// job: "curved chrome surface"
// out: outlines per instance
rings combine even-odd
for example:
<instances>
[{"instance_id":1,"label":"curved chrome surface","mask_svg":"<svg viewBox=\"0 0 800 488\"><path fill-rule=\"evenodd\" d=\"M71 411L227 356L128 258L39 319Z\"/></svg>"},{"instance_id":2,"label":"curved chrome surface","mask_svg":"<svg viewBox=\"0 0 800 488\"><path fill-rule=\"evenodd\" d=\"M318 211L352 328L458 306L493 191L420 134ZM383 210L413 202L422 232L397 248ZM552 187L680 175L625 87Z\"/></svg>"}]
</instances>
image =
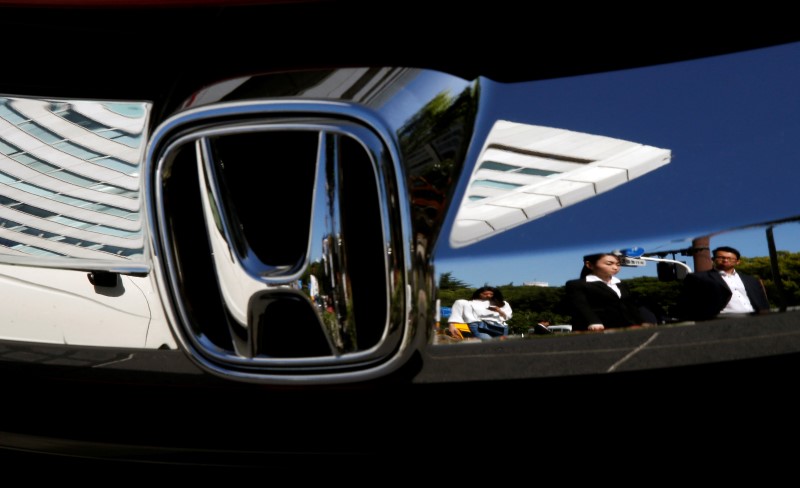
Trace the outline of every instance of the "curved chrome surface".
<instances>
[{"instance_id":1,"label":"curved chrome surface","mask_svg":"<svg viewBox=\"0 0 800 488\"><path fill-rule=\"evenodd\" d=\"M203 368L216 374L256 382L333 382L365 380L389 373L405 363L416 347L428 341L429 318L433 316L433 278L430 254L446 210L446 182L453 180L469 141L477 86L448 75L418 70L386 68L271 75L232 80L195 94L182 113L164 122L154 134L148 153L148 173L157 176L148 182L153 222L159 227L154 247L163 260L155 265L169 289L162 290L175 311L171 319L181 342ZM268 224L240 221L244 208L272 209L268 204L248 199L225 176L236 163L222 162L209 141L235 137L266 137L274 132L281 140L302 133L313 134L313 184L302 184L301 156L278 162L259 156L250 164L282 164L281 185L297 188L294 200L308 206L294 214L299 225L285 231L305 236L293 257L278 261L263 258L264 244L251 245L255 226L272 240L281 240L282 232ZM193 309L209 300L192 298L189 270L171 212L170 189L179 179L181 151L191 146L200 184L204 227L209 229L214 284L225 307L218 325L209 330L210 314L198 314ZM312 344L319 338L301 335L276 348L262 342L277 319L268 317L268 308L291 301L300 309L313 312L312 328L325 334L316 346L288 346L293 341ZM371 175L341 159L348 143L370 159ZM289 98L250 100L254 93L277 86L294 88ZM268 153L281 145L278 139L269 142L254 154ZM370 233L370 219L380 222L377 241ZM380 261L369 262L377 244L382 247ZM285 328L309 327L296 323L285 323ZM225 329L224 338L215 337L218 329ZM258 192L273 191L267 183ZM248 93L243 102L234 95ZM427 192L424 199L415 196Z\"/></svg>"},{"instance_id":2,"label":"curved chrome surface","mask_svg":"<svg viewBox=\"0 0 800 488\"><path fill-rule=\"evenodd\" d=\"M159 147L154 194L155 222L159 223L160 246L166 258L165 272L178 314L176 332L201 365L215 373L252 381L331 381L367 377L402 360L407 353L410 335L406 302L407 263L403 212L389 201L401 202L394 179L398 169L390 147L384 144L373 128L339 119L353 111L338 107L320 119L321 104L309 105L292 117L283 105L264 105L257 109L263 121L229 125L219 115L242 117L241 111L255 112L253 105L217 107L192 115L204 128L185 136L187 121L176 121L180 138L171 141L169 133L155 135L153 147ZM215 281L223 308L219 325L210 324L207 314L195 312L205 304L197 303L185 277L188 269L204 264L183 258L180 232L169 223L174 220L168 200L183 197L170 192L180 168L180 152L186 145L195 153L200 196ZM245 196L257 171L251 165L256 160L263 165L285 164L283 183L301 203L296 212L289 208L280 209L297 221L275 224L261 193ZM279 139L308 136L305 142L312 144L313 158L305 161L294 156L283 162L276 149ZM353 260L372 259L349 250L362 248L353 239L383 244L371 266L368 282L357 280L365 274ZM232 155L220 149L228 138L246 137L255 141L255 151ZM289 252L267 241L288 240L288 233L304 231L308 235ZM349 162L344 147L350 145L368 165L368 173L357 177L349 172L366 170ZM362 193L357 203L368 210L363 217L380 209L371 223L355 213L351 195ZM269 311L291 304L296 309L286 316ZM275 329L303 331L307 332L274 333ZM308 119L309 110L317 111L317 119ZM253 219L254 210L267 220ZM258 174L272 174L267 167ZM301 183L305 172L309 183Z\"/></svg>"},{"instance_id":3,"label":"curved chrome surface","mask_svg":"<svg viewBox=\"0 0 800 488\"><path fill-rule=\"evenodd\" d=\"M714 421L687 406L687 400L726 408L756 398L769 407L792 404L791 383L800 358L796 306L797 219L798 51L792 44L688 62L678 60L800 38L795 27L748 17L746 22L686 20L686 12L670 8L641 22L593 17L584 23L569 12L568 42L553 42L553 29L532 29L531 17L513 14L502 4L483 5L480 9L401 5L391 24L342 2L227 2L224 8L164 8L123 0L132 9L82 1L83 8L49 8L61 2L36 2L46 7L1 8L4 66L0 95L35 100L134 101L151 107L143 144L191 92L212 83L184 108L271 101L291 105L341 104L375 119L347 118L350 123L381 126L380 135L395 139L398 195L408 195L402 265L395 268L400 315L381 323L408 325L406 356L381 369L336 378L344 387L311 387L303 378L277 385L241 384L230 376L209 374L190 360L168 324L177 318L170 283L160 283L165 253L149 246L151 220L143 213L144 260L106 259L88 263L86 255L48 259L9 255L0 260L0 295L4 296L0 336L0 366L6 388L0 439L7 466L132 468L182 464L186 472L219 467L277 468L302 473L313 465L321 475L383 462L392 470L405 453L394 432L447 442L462 450L481 446L484 436L436 416L438 405L471 405L480 411L521 404L522 391L557 400L551 405L591 405L591 399L602 398L607 411L647 406L649 436L635 419L570 420L600 437L624 439L628 425L637 440L658 446L661 423L651 421L653 409L685 413L687 431L735 447L728 424L717 434ZM721 244L739 245L750 267L763 279L776 311L768 316L596 334L515 335L507 340L441 345L435 331L436 306L466 290L451 287L458 278L471 288L486 283L509 286L515 321L522 325L539 318L566 279L576 277L584 252L640 246L653 258L675 258L695 270L709 263L706 249ZM486 141L498 121L606 137L670 151L670 162L606 191L556 193L559 207L542 214L526 204L525 223L459 246L450 242L462 202L466 208L472 173L484 160ZM358 64L444 69L465 79L408 69L330 70L239 79L243 74ZM622 269L620 278L658 287L680 284L657 281L656 262ZM518 437L526 427L536 436L542 424L509 407L505 432ZM56 231L27 223L28 233L0 229L0 236L28 246ZM146 274L152 264L149 276L119 276L115 286L96 286L87 275L95 269ZM190 223L199 245L209 241L203 214ZM202 261L212 278L193 281L218 291L212 260ZM228 118L226 123L263 121L257 106L253 114ZM288 198L269 206L271 216L301 201ZM0 180L0 191L11 199L25 191ZM306 296L286 294L280 300L296 298L296 310L309 310ZM446 28L471 25L470 42ZM576 436L552 436L573 453ZM504 429L488 428L486 439L497 445ZM200 187L195 150L193 177L184 180ZM247 246L259 250L258 236L245 235ZM275 177L265 197L286 185ZM191 195L192 208L201 210L201 195ZM33 40L55 40L50 51ZM6 219L19 209L0 205ZM391 79L408 80L391 93ZM52 212L65 208L44 202L41 207ZM349 235L344 252L360 243ZM96 422L103 411L116 421ZM664 62L649 68L607 71ZM395 252L381 241L374 249ZM313 308L307 323L319 324ZM784 425L786 416L766 415ZM760 436L765 425L751 422ZM333 377L318 373L319 384Z\"/></svg>"},{"instance_id":4,"label":"curved chrome surface","mask_svg":"<svg viewBox=\"0 0 800 488\"><path fill-rule=\"evenodd\" d=\"M343 382L370 379L395 371L419 348L429 360L467 361L499 343L428 347L441 342L437 301L446 307L456 292L436 286L444 275L465 281L463 292L485 283L515 287L515 341L502 346L513 352L493 359L512 367L548 350L566 353L539 373L533 366L521 376L586 373L573 362L580 361L593 372L610 372L592 359L610 350L602 344L618 340L666 353L662 362L635 366L641 369L780 353L762 340L754 352L723 344L756 344L746 331L759 326L770 337L787 333L766 325L792 321L795 302L791 272L800 215L792 199L798 153L793 109L800 97L794 88L800 80L793 63L800 45L790 44L713 58L570 78L504 85L485 78L469 81L437 72L400 68L345 69L272 74L232 79L200 90L154 131L145 169L149 228L153 229L154 277L179 342L206 369L224 377L255 382ZM528 337L525 324L546 311L562 318L565 310L537 299L557 300L564 281L577 277L583 254L642 246L646 253L618 275L655 290L647 297L663 306L666 319L679 282L658 282L657 263L677 261L682 270L707 270L709 250L721 244L740 248L766 286L776 315L723 322L729 342L712 333L713 325L671 321L640 342L643 333ZM257 205L253 192L240 192L228 183L229 169L215 153L215 140L250 133L259 137L276 132L290 137L305 131L313 140L313 176L304 175L299 198L288 198L285 180L264 182L262 195L281 194L292 206ZM328 156L341 141L353 142L370 162L368 176L377 188L361 209L379 207L377 240L379 285L370 288L350 274L359 261L357 228L343 224L359 212L340 208L352 192L341 166ZM264 351L256 324L272 305L286 301L312 325L318 346L293 353ZM276 262L262 259L258 233L250 233L254 215L240 221L240 213L251 207L263 209L266 216L290 211L304 223L287 234L299 236L290 257ZM184 224L172 216L179 194L169 186L186 181L201 189L187 206L201 210L198 227L174 230ZM387 304L369 316L370 342L361 344L363 322L350 312L360 304L353 294L367 291ZM207 319L225 327L204 329L201 285L209 287L224 313ZM188 263L204 254L209 275L198 276ZM192 251L179 235L191 235L209 251ZM260 229L273 241L286 237L266 223ZM477 379L495 376L468 368ZM627 343L610 356L628 355ZM740 73L761 72L759 81ZM174 176L174 171L185 171L193 177ZM721 350L710 359L702 351ZM667 349L658 342L675 339Z\"/></svg>"}]
</instances>

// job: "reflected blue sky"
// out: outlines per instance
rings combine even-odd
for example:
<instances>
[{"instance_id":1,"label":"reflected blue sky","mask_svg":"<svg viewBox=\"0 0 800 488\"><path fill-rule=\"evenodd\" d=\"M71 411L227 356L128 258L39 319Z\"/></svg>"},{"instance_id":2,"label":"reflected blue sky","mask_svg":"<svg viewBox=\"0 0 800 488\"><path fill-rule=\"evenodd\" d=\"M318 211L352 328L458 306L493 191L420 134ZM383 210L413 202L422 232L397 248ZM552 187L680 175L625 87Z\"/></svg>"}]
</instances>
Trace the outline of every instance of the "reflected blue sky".
<instances>
[{"instance_id":1,"label":"reflected blue sky","mask_svg":"<svg viewBox=\"0 0 800 488\"><path fill-rule=\"evenodd\" d=\"M443 237L435 258L437 274L447 272L473 285L544 281L556 287L579 274L582 254L641 245L649 252L690 246L692 237L796 216L795 194L800 176L800 44L796 43L737 54L631 70L528 83L502 84L481 80L489 102L481 106L483 120L502 119L607 136L672 150L672 163L616 189L462 249L451 249ZM729 233L712 239L712 246L731 245L740 249L745 256L768 255L764 228ZM798 251L800 224L791 223L775 228L776 247L780 250ZM623 268L619 276L623 279L641 275L656 276L654 262L643 268ZM448 229L454 217L455 208L448 218ZM691 256L678 258L692 265ZM456 195L458 202L463 195L463 186ZM586 249L586 242L592 242L596 249ZM489 127L477 127L478 136Z\"/></svg>"}]
</instances>

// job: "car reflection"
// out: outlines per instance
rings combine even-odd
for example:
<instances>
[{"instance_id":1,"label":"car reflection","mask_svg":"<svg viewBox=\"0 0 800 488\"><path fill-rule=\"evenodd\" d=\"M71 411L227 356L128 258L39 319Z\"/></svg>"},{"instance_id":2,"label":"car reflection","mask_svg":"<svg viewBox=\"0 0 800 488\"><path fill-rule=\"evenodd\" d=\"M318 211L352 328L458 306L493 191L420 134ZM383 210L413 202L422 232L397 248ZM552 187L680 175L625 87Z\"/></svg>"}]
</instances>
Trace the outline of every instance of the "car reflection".
<instances>
[{"instance_id":1,"label":"car reflection","mask_svg":"<svg viewBox=\"0 0 800 488\"><path fill-rule=\"evenodd\" d=\"M152 103L4 96L0 101L0 276L21 307L0 329L3 341L197 351L199 368L231 367L233 380L275 382L368 380L394 371L440 338L442 309L484 283L501 287L514 308L509 344L562 344L577 356L557 363L566 370L612 351L618 356L629 347L660 348L668 336L683 353L697 343L736 356L718 337L698 339L712 329L684 318L675 307L687 272L708 270L710 249L723 244L743 250L742 270L761 279L774 314L753 319L766 331L797 307L795 183L798 127L792 110L800 75L787 68L800 52L794 44L712 59L536 82L500 83L481 77L471 80L424 69L398 67L334 69L254 75L200 87L150 121ZM594 335L572 332L562 284L578 276L581 255L644 248L641 254L628 253L620 276L635 292L657 327ZM265 293L313 278L319 292L275 293L279 314L266 313L274 301ZM725 340L753 339L743 321L719 320L731 328ZM328 335L309 349L303 326ZM69 322L67 327L38 304L50 301ZM737 74L757 63L760 84ZM680 364L683 359L664 348L663 364ZM624 337L625 347L606 349L611 336ZM216 246L208 237L215 225L222 231ZM92 273L111 273L118 279L105 282ZM669 330L688 330L685 344ZM247 336L262 327L275 335Z\"/></svg>"}]
</instances>

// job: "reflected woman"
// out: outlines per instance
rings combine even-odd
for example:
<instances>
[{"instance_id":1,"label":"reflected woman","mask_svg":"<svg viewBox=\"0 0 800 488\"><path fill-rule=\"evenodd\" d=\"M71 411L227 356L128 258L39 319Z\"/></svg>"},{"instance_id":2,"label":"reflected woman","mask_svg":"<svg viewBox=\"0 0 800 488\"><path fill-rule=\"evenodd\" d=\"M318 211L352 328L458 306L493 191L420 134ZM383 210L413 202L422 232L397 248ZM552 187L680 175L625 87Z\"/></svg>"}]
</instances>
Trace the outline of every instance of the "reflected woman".
<instances>
[{"instance_id":1,"label":"reflected woman","mask_svg":"<svg viewBox=\"0 0 800 488\"><path fill-rule=\"evenodd\" d=\"M461 335L458 330L456 324L467 324L473 337L484 339L489 339L497 337L503 337L508 335L508 326L506 322L512 317L512 310L510 305L504 298L501 291L496 287L485 286L476 290L473 294L471 300L459 299L454 302L449 320L449 328L451 335L456 337Z\"/></svg>"},{"instance_id":2,"label":"reflected woman","mask_svg":"<svg viewBox=\"0 0 800 488\"><path fill-rule=\"evenodd\" d=\"M617 255L610 253L599 253L583 257L584 265L579 279L567 281L565 288L568 302L571 309L573 331L602 331L609 328L617 328L638 325L653 325L644 321L637 305L633 299L628 286L615 276L620 270L620 261Z\"/></svg>"}]
</instances>

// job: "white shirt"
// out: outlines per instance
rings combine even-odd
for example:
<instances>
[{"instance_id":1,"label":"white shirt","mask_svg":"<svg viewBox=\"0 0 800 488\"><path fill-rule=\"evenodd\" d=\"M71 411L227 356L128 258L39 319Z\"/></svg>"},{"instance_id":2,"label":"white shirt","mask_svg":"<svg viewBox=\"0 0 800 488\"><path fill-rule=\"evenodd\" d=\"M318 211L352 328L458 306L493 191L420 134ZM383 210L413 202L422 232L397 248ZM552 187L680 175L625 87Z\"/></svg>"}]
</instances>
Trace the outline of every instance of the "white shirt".
<instances>
[{"instance_id":1,"label":"white shirt","mask_svg":"<svg viewBox=\"0 0 800 488\"><path fill-rule=\"evenodd\" d=\"M585 278L585 282L601 282L605 284L615 292L617 296L621 298L621 291L617 285L621 280L616 277L612 277L608 283L597 276L592 274L588 274Z\"/></svg>"},{"instance_id":2,"label":"white shirt","mask_svg":"<svg viewBox=\"0 0 800 488\"><path fill-rule=\"evenodd\" d=\"M744 285L738 273L735 270L730 274L720 270L720 274L725 282L731 290L732 294L730 301L720 313L722 314L731 313L735 313L739 314L746 313L753 313L755 310L750 302Z\"/></svg>"},{"instance_id":3,"label":"white shirt","mask_svg":"<svg viewBox=\"0 0 800 488\"><path fill-rule=\"evenodd\" d=\"M507 301L504 304L501 308L506 315L502 317L499 312L489 310L490 302L487 300L471 300L459 299L454 302L448 322L457 323L470 323L488 320L505 324L507 320L511 318L512 314L511 308Z\"/></svg>"}]
</instances>

